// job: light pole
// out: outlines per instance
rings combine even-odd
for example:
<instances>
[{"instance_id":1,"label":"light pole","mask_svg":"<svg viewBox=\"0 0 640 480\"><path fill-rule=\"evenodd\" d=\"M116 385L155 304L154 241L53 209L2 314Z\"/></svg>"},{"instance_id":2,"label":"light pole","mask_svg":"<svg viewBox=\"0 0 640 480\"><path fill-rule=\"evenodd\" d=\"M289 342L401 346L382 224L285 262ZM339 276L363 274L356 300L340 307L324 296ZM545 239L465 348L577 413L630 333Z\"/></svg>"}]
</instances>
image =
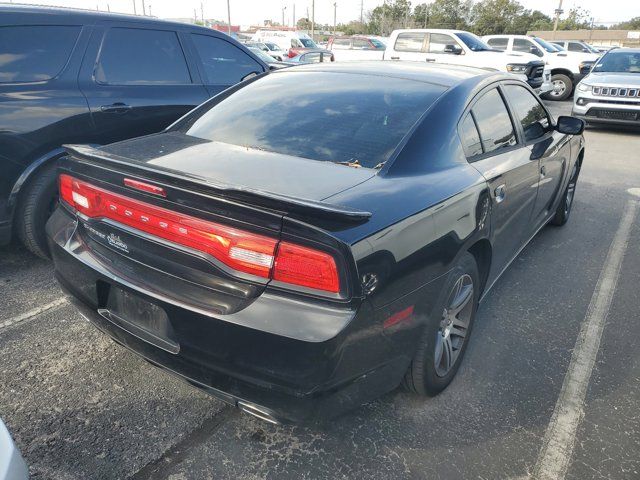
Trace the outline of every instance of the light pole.
<instances>
[{"instance_id":1,"label":"light pole","mask_svg":"<svg viewBox=\"0 0 640 480\"><path fill-rule=\"evenodd\" d=\"M143 16L147 16L146 15L145 0L142 0L142 6L143 12Z\"/></svg>"},{"instance_id":2,"label":"light pole","mask_svg":"<svg viewBox=\"0 0 640 480\"><path fill-rule=\"evenodd\" d=\"M334 2L333 7L334 5L334 17L333 32L334 38L336 35L336 28L337 20L336 22L337 17L336 13L337 9L337 2Z\"/></svg>"},{"instance_id":3,"label":"light pole","mask_svg":"<svg viewBox=\"0 0 640 480\"><path fill-rule=\"evenodd\" d=\"M311 26L311 37L313 41L314 40L315 28L315 0L312 0L312 4L311 21L312 25Z\"/></svg>"},{"instance_id":4,"label":"light pole","mask_svg":"<svg viewBox=\"0 0 640 480\"><path fill-rule=\"evenodd\" d=\"M136 0L133 0L133 5L134 15L137 15L136 6Z\"/></svg>"},{"instance_id":5,"label":"light pole","mask_svg":"<svg viewBox=\"0 0 640 480\"><path fill-rule=\"evenodd\" d=\"M562 4L563 0L559 0L559 4L557 9L555 11L555 17L553 30L554 34L554 40L555 38L555 33L557 30L560 16L563 12L562 8Z\"/></svg>"},{"instance_id":6,"label":"light pole","mask_svg":"<svg viewBox=\"0 0 640 480\"><path fill-rule=\"evenodd\" d=\"M297 26L296 21L296 17L295 10L296 6L294 2L293 4L292 9L292 27L295 29Z\"/></svg>"},{"instance_id":7,"label":"light pole","mask_svg":"<svg viewBox=\"0 0 640 480\"><path fill-rule=\"evenodd\" d=\"M231 36L231 26L230 7L230 0L227 0L228 18L228 35Z\"/></svg>"},{"instance_id":8,"label":"light pole","mask_svg":"<svg viewBox=\"0 0 640 480\"><path fill-rule=\"evenodd\" d=\"M287 7L285 6L283 6L282 9L282 26L285 26L285 12Z\"/></svg>"}]
</instances>

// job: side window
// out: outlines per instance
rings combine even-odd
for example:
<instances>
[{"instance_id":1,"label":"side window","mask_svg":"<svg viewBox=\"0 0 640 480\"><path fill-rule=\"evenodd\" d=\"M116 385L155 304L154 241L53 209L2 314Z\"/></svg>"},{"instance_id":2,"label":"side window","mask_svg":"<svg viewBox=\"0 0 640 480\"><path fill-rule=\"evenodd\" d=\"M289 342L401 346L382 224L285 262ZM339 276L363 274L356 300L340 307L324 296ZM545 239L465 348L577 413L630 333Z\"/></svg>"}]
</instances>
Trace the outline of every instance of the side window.
<instances>
[{"instance_id":1,"label":"side window","mask_svg":"<svg viewBox=\"0 0 640 480\"><path fill-rule=\"evenodd\" d=\"M531 52L531 48L533 44L528 40L519 38L515 38L513 41L513 49L514 51L530 53Z\"/></svg>"},{"instance_id":2,"label":"side window","mask_svg":"<svg viewBox=\"0 0 640 480\"><path fill-rule=\"evenodd\" d=\"M577 52L587 52L587 49L580 44L576 42L569 42L568 45L568 51Z\"/></svg>"},{"instance_id":3,"label":"side window","mask_svg":"<svg viewBox=\"0 0 640 480\"><path fill-rule=\"evenodd\" d=\"M222 39L206 35L194 34L190 34L193 40L204 69L207 84L229 85L233 85L241 81L243 78L252 73L262 73L264 68L244 52L232 44Z\"/></svg>"},{"instance_id":4,"label":"side window","mask_svg":"<svg viewBox=\"0 0 640 480\"><path fill-rule=\"evenodd\" d=\"M27 82L38 82L50 80L60 73L68 60L82 27L76 26L8 26L0 28L0 83Z\"/></svg>"},{"instance_id":5,"label":"side window","mask_svg":"<svg viewBox=\"0 0 640 480\"><path fill-rule=\"evenodd\" d=\"M457 42L454 38L449 35L438 33L431 33L430 36L429 53L444 53L445 47L448 45L459 46Z\"/></svg>"},{"instance_id":6,"label":"side window","mask_svg":"<svg viewBox=\"0 0 640 480\"><path fill-rule=\"evenodd\" d=\"M500 50L506 50L508 45L508 39L506 38L490 38L487 43L490 47Z\"/></svg>"},{"instance_id":7,"label":"side window","mask_svg":"<svg viewBox=\"0 0 640 480\"><path fill-rule=\"evenodd\" d=\"M507 96L513 108L515 115L522 126L525 136L525 141L533 140L542 137L546 132L550 122L546 112L540 103L526 88L516 85L507 85L504 87Z\"/></svg>"},{"instance_id":8,"label":"side window","mask_svg":"<svg viewBox=\"0 0 640 480\"><path fill-rule=\"evenodd\" d=\"M119 85L159 85L188 84L192 83L183 52L175 32L118 27L112 28L107 32L101 48L95 74L96 82Z\"/></svg>"},{"instance_id":9,"label":"side window","mask_svg":"<svg viewBox=\"0 0 640 480\"><path fill-rule=\"evenodd\" d=\"M470 111L466 116L459 128L459 132L462 144L467 158L470 158L483 153L482 145L476 125L471 113Z\"/></svg>"},{"instance_id":10,"label":"side window","mask_svg":"<svg viewBox=\"0 0 640 480\"><path fill-rule=\"evenodd\" d=\"M369 41L364 39L354 39L353 42L353 49L363 50L367 50L371 49L371 47Z\"/></svg>"},{"instance_id":11,"label":"side window","mask_svg":"<svg viewBox=\"0 0 640 480\"><path fill-rule=\"evenodd\" d=\"M339 49L348 49L350 48L351 40L349 39L345 39L335 38L332 44L332 48Z\"/></svg>"},{"instance_id":12,"label":"side window","mask_svg":"<svg viewBox=\"0 0 640 480\"><path fill-rule=\"evenodd\" d=\"M485 153L487 153L512 146L516 144L516 138L512 123L505 104L498 90L494 88L483 95L475 104L472 108L473 115L477 123L483 147Z\"/></svg>"},{"instance_id":13,"label":"side window","mask_svg":"<svg viewBox=\"0 0 640 480\"><path fill-rule=\"evenodd\" d=\"M306 63L318 63L322 62L322 57L321 52L310 52L312 53L303 54L301 58L301 62Z\"/></svg>"},{"instance_id":14,"label":"side window","mask_svg":"<svg viewBox=\"0 0 640 480\"><path fill-rule=\"evenodd\" d=\"M418 32L408 32L406 33L400 33L397 38L395 43L394 50L401 52L422 52L426 51L426 46L427 34Z\"/></svg>"}]
</instances>

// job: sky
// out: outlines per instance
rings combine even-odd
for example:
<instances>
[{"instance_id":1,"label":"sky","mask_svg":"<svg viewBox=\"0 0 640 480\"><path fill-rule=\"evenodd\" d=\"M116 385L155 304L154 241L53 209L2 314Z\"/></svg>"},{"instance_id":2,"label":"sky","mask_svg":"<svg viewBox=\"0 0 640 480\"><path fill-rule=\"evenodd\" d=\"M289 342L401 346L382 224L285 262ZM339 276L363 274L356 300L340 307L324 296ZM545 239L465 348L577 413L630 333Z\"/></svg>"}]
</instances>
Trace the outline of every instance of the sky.
<instances>
[{"instance_id":1,"label":"sky","mask_svg":"<svg viewBox=\"0 0 640 480\"><path fill-rule=\"evenodd\" d=\"M285 6L285 22L291 24L294 3L296 18L305 17L307 9L311 11L312 0L229 0L231 9L231 23L235 25L261 24L263 20L269 19L282 22L282 10ZM149 4L153 15L163 18L194 17L194 8L200 18L200 6L202 2L205 18L227 19L227 0L144 0L148 12ZM608 24L617 23L640 15L640 0L563 0L563 8L565 12L576 5L591 11L596 23ZM315 0L315 17L317 23L333 24L333 3L337 2L337 23L343 23L360 18L361 1L365 13L381 4L383 0ZM142 10L142 0L38 0L32 2L23 0L23 3L29 3L105 10L109 8L112 12L133 13L134 1L139 15ZM540 10L552 17L559 0L518 0L527 8ZM413 5L425 2L430 3L430 0L412 0Z\"/></svg>"}]
</instances>

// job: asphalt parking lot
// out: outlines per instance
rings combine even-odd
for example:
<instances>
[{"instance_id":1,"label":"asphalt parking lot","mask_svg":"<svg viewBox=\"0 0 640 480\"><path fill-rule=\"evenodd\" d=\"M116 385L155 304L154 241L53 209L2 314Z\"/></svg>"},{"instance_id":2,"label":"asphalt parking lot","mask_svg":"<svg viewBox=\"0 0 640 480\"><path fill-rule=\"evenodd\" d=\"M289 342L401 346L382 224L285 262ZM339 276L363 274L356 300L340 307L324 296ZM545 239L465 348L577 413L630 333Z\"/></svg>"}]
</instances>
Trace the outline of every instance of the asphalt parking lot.
<instances>
[{"instance_id":1,"label":"asphalt parking lot","mask_svg":"<svg viewBox=\"0 0 640 480\"><path fill-rule=\"evenodd\" d=\"M488 479L544 477L545 458L567 457L565 478L578 480L591 478L640 479L640 304L637 287L640 271L640 165L640 132L615 129L590 129L586 131L587 149L571 220L564 228L545 227L509 268L480 307L472 341L457 378L443 394L425 401L398 390L349 414L317 427L273 426L246 416L142 361L94 329L62 298L49 263L36 259L17 244L0 251L0 412L30 467L33 479L132 479L313 478L471 478ZM560 444L549 443L550 425L563 425L562 397L568 394L565 379L573 367L588 374L584 402L570 405L576 431L560 437ZM583 347L579 339L584 323L598 315L605 321L593 366L575 365L574 353ZM551 104L553 114L568 114L571 103ZM620 268L610 265L617 257Z\"/></svg>"}]
</instances>

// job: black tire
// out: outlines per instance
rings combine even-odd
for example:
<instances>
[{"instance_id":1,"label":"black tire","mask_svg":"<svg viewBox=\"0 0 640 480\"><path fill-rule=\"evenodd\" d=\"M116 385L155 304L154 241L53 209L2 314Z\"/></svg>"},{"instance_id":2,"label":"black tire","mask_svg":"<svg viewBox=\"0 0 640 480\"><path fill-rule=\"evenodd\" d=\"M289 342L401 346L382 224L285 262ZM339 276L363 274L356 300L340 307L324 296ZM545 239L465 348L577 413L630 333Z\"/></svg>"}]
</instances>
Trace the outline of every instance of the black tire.
<instances>
[{"instance_id":1,"label":"black tire","mask_svg":"<svg viewBox=\"0 0 640 480\"><path fill-rule=\"evenodd\" d=\"M554 84L554 89L550 92L545 93L544 98L550 100L559 101L566 100L571 94L574 87L572 79L566 75L562 74L554 74L551 78L551 83ZM560 90L556 90L555 86L561 83L565 86Z\"/></svg>"},{"instance_id":2,"label":"black tire","mask_svg":"<svg viewBox=\"0 0 640 480\"><path fill-rule=\"evenodd\" d=\"M578 162L576 162L573 169L570 179L557 208L554 216L550 222L552 225L559 226L566 224L570 216L578 180L580 169Z\"/></svg>"},{"instance_id":3,"label":"black tire","mask_svg":"<svg viewBox=\"0 0 640 480\"><path fill-rule=\"evenodd\" d=\"M477 264L473 255L467 252L461 256L456 265L451 271L426 327L418 349L404 377L403 385L407 390L421 395L434 396L444 390L451 382L457 373L467 347L475 318L478 304L480 289L480 282ZM458 348L451 351L458 351L450 368L445 372L441 371L441 362L437 367L436 356L443 358L444 353L441 348L438 356L438 344L443 342L446 337L453 338L452 334L445 335L447 320L446 313L451 300L453 291L457 287L459 280L468 278L471 280L472 290L469 301L468 308L469 318L464 337Z\"/></svg>"},{"instance_id":4,"label":"black tire","mask_svg":"<svg viewBox=\"0 0 640 480\"><path fill-rule=\"evenodd\" d=\"M29 251L40 257L46 259L50 258L45 232L45 225L57 203L58 195L57 177L56 172L57 162L52 162L34 173L34 177L24 186L19 198L14 221L17 236Z\"/></svg>"}]
</instances>

